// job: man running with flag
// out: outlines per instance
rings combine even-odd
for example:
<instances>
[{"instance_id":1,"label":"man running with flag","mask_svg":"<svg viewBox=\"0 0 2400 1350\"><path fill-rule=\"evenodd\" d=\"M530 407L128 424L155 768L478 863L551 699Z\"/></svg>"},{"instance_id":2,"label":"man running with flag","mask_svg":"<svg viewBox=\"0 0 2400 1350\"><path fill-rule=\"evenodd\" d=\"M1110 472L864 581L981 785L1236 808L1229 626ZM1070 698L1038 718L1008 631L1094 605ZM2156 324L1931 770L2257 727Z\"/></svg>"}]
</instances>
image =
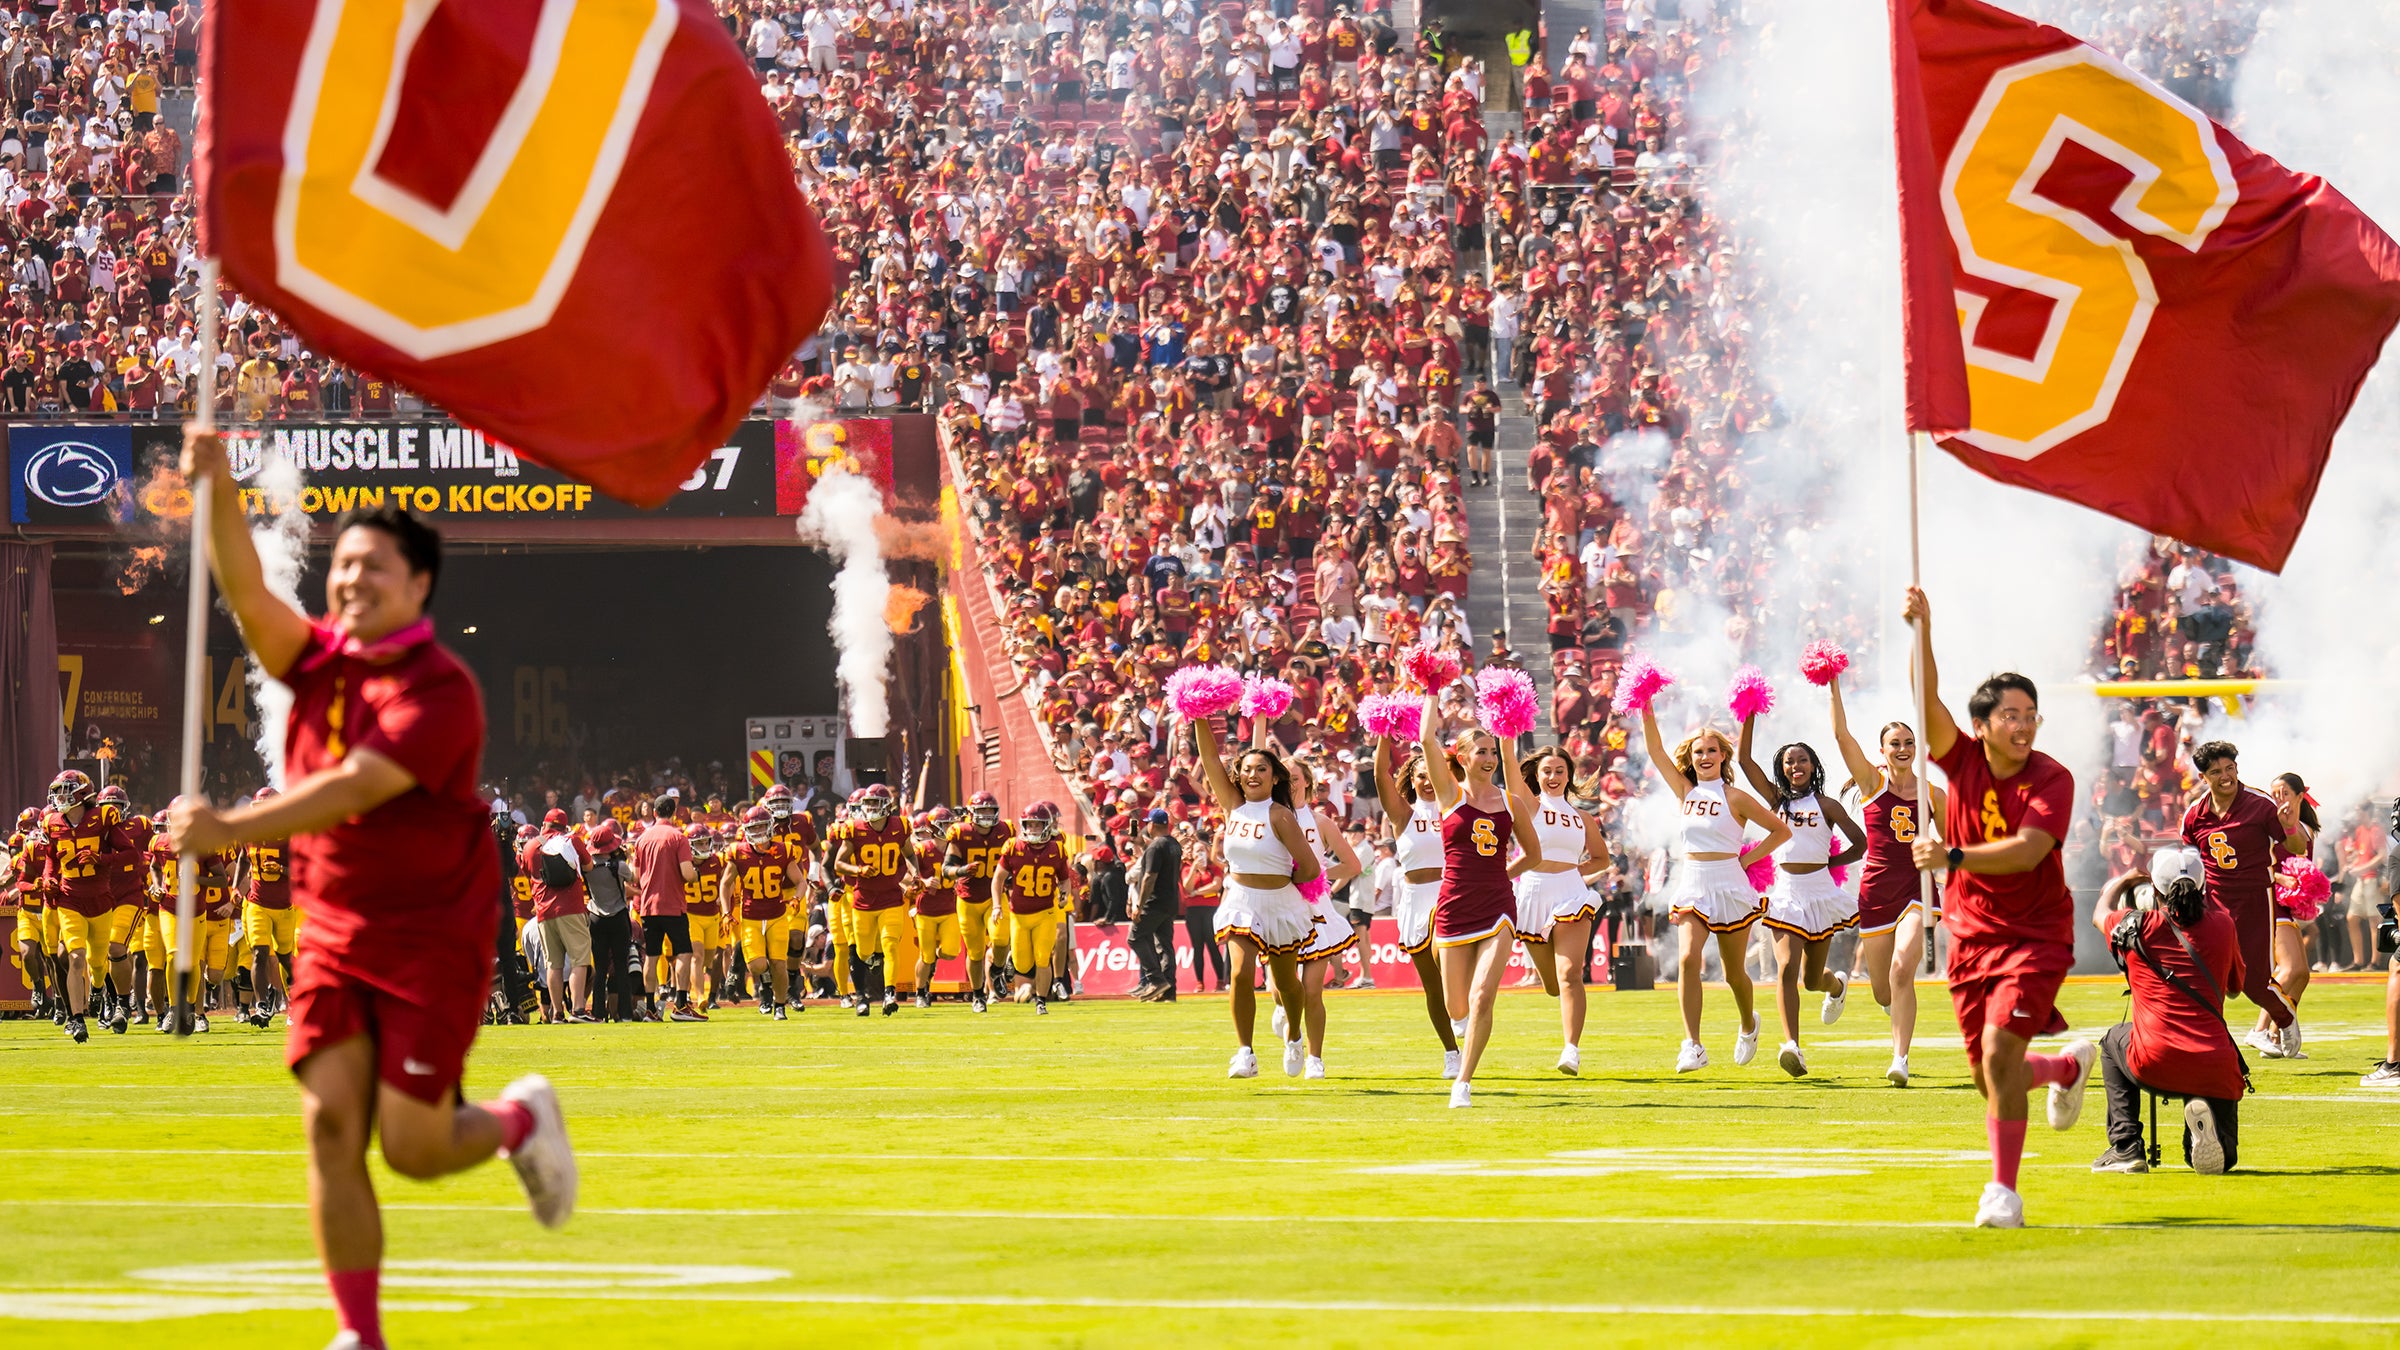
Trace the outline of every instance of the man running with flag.
<instances>
[{"instance_id":1,"label":"man running with flag","mask_svg":"<svg viewBox=\"0 0 2400 1350\"><path fill-rule=\"evenodd\" d=\"M1984 1099L1993 1170L1974 1219L1977 1227L2023 1227L2023 1202L2016 1189L2032 1087L2048 1085L2048 1122L2054 1129L2070 1129L2079 1117L2096 1046L2078 1038L2057 1054L2030 1053L2029 1041L2067 1029L2056 996L2074 961L2073 908L2060 857L2075 805L2073 777L2061 764L2032 746L2042 720L2035 685L2021 674L2003 672L1984 679L1967 702L1972 734L1962 731L1940 700L1926 596L1911 585L1903 616L1916 627L1928 747L1948 782L1941 840L1920 832L1912 850L1918 868L1949 870L1942 915L1952 935L1947 977L1974 1080Z\"/></svg>"},{"instance_id":2,"label":"man running with flag","mask_svg":"<svg viewBox=\"0 0 2400 1350\"><path fill-rule=\"evenodd\" d=\"M384 1244L379 1207L365 1159L370 1131L379 1130L384 1160L399 1174L424 1181L462 1171L498 1154L514 1163L539 1221L557 1228L574 1209L578 1174L553 1089L539 1074L517 1079L494 1101L466 1104L461 1083L493 973L500 879L478 781L485 729L482 696L469 670L435 639L427 610L440 570L439 535L405 511L351 511L338 525L326 581L326 620L314 621L270 591L241 513L214 512L209 539L214 576L258 668L291 688L284 793L221 812L204 800L180 799L167 812L173 846L185 855L289 839L291 898L304 912L289 1000L286 1058L302 1089L312 1226L342 1327L336 1346L382 1347L377 1291ZM212 479L219 502L239 501L221 439L188 431L182 468L188 480Z\"/></svg>"}]
</instances>

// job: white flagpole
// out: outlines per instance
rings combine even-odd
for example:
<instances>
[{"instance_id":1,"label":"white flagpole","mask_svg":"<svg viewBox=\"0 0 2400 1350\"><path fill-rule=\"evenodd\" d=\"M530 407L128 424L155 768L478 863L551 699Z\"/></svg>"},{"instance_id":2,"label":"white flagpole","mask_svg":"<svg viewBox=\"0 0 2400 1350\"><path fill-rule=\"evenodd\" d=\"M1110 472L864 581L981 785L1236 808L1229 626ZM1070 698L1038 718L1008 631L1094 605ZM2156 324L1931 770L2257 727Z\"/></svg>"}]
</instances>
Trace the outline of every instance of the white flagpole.
<instances>
[{"instance_id":1,"label":"white flagpole","mask_svg":"<svg viewBox=\"0 0 2400 1350\"><path fill-rule=\"evenodd\" d=\"M192 483L191 552L185 652L185 695L179 792L186 797L198 797L202 786L202 729L209 696L206 662L206 637L210 592L208 543L212 526L214 480L204 475ZM196 918L196 854L187 850L179 854L176 887L177 934L174 953L173 1024L175 1035L188 1036L193 1030L197 989L193 979ZM216 430L215 403L219 316L217 260L207 259L201 263L197 325L200 335L194 424L204 433Z\"/></svg>"},{"instance_id":2,"label":"white flagpole","mask_svg":"<svg viewBox=\"0 0 2400 1350\"><path fill-rule=\"evenodd\" d=\"M1916 816L1918 832L1930 831L1930 695L1920 657L1925 634L1921 622L1912 625L1911 675L1915 693L1918 751L1916 770ZM1908 452L1910 586L1921 589L1920 463L1925 436L1911 431ZM1925 920L1925 962L1932 963L1935 955L1935 881L1931 870L1920 871L1920 899Z\"/></svg>"}]
</instances>

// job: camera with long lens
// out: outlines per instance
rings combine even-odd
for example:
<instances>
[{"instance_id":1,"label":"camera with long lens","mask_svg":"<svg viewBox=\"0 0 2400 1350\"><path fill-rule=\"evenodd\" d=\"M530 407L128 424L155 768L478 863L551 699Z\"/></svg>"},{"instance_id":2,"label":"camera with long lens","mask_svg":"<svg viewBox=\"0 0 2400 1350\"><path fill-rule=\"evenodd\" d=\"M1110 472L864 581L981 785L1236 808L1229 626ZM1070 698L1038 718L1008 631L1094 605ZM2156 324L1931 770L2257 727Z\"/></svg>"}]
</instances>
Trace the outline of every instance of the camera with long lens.
<instances>
[{"instance_id":1,"label":"camera with long lens","mask_svg":"<svg viewBox=\"0 0 2400 1350\"><path fill-rule=\"evenodd\" d=\"M2396 921L2394 902L2385 902L2377 905L2378 920L2375 932L2376 949L2378 953L2389 953L2400 947L2400 921Z\"/></svg>"}]
</instances>

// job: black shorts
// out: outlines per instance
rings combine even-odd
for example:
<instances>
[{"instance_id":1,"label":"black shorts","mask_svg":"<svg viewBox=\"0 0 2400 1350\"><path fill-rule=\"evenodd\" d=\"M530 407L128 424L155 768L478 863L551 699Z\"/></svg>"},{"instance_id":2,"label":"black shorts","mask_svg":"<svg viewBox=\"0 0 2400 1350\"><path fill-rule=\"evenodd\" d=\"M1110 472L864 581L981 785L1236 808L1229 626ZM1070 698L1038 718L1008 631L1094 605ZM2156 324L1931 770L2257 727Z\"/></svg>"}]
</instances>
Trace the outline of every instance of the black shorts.
<instances>
[{"instance_id":1,"label":"black shorts","mask_svg":"<svg viewBox=\"0 0 2400 1350\"><path fill-rule=\"evenodd\" d=\"M693 947L687 914L667 915L643 916L641 920L645 955L659 956L671 946L674 955L691 954Z\"/></svg>"},{"instance_id":2,"label":"black shorts","mask_svg":"<svg viewBox=\"0 0 2400 1350\"><path fill-rule=\"evenodd\" d=\"M1367 911L1352 907L1345 911L1349 922L1355 928L1365 928L1370 926L1372 915Z\"/></svg>"},{"instance_id":3,"label":"black shorts","mask_svg":"<svg viewBox=\"0 0 2400 1350\"><path fill-rule=\"evenodd\" d=\"M1465 436L1465 443L1470 446L1489 449L1495 447L1496 437L1496 428L1483 429L1470 426Z\"/></svg>"}]
</instances>

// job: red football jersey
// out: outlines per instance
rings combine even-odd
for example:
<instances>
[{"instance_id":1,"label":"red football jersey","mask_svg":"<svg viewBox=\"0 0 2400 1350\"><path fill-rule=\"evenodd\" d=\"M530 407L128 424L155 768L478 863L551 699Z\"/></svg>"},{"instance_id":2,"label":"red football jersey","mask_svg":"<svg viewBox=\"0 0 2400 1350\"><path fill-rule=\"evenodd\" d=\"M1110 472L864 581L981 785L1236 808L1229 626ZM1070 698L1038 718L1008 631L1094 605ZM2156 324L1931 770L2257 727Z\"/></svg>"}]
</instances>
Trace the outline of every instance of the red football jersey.
<instances>
[{"instance_id":1,"label":"red football jersey","mask_svg":"<svg viewBox=\"0 0 2400 1350\"><path fill-rule=\"evenodd\" d=\"M288 869L288 840L276 840L248 846L249 879L247 899L263 909L274 910L289 909L291 902Z\"/></svg>"},{"instance_id":2,"label":"red football jersey","mask_svg":"<svg viewBox=\"0 0 2400 1350\"><path fill-rule=\"evenodd\" d=\"M779 843L771 842L763 848L744 842L733 848L726 864L731 883L740 892L741 918L753 921L763 921L782 917L786 910L786 894L789 888L788 868L793 860L790 852Z\"/></svg>"},{"instance_id":3,"label":"red football jersey","mask_svg":"<svg viewBox=\"0 0 2400 1350\"><path fill-rule=\"evenodd\" d=\"M1957 846L2003 840L2030 826L2063 843L2071 825L2074 789L2071 773L2049 756L2034 751L2024 770L2004 781L1994 779L1979 739L1960 733L1947 754L1935 760L1949 779L1943 836ZM1944 916L1954 938L1961 942L2008 943L2015 941L2073 946L2073 903L2063 876L2061 849L2055 847L2031 871L2010 875L1985 875L1953 870L1945 888Z\"/></svg>"},{"instance_id":4,"label":"red football jersey","mask_svg":"<svg viewBox=\"0 0 2400 1350\"><path fill-rule=\"evenodd\" d=\"M2208 895L2232 912L2238 904L2263 905L2271 893L2276 848L2285 836L2274 799L2262 790L2241 785L2227 811L2217 812L2212 796L2204 793L2184 814L2180 837L2201 855Z\"/></svg>"},{"instance_id":5,"label":"red football jersey","mask_svg":"<svg viewBox=\"0 0 2400 1350\"><path fill-rule=\"evenodd\" d=\"M867 865L867 874L847 877L853 888L853 908L870 911L899 907L906 899L902 883L913 854L909 824L896 811L879 827L871 827L861 820L843 827L841 839L846 848L848 862Z\"/></svg>"},{"instance_id":6,"label":"red football jersey","mask_svg":"<svg viewBox=\"0 0 2400 1350\"><path fill-rule=\"evenodd\" d=\"M1055 838L1038 846L1016 838L1005 847L996 861L996 870L1005 878L1004 885L1010 912L1020 914L1040 914L1054 907L1069 873L1063 844Z\"/></svg>"},{"instance_id":7,"label":"red football jersey","mask_svg":"<svg viewBox=\"0 0 2400 1350\"><path fill-rule=\"evenodd\" d=\"M115 807L96 804L86 808L81 821L70 824L58 810L46 811L42 821L44 882L52 901L73 912L90 917L108 914L116 905L112 883L113 869L128 853L138 859L141 854L125 831Z\"/></svg>"},{"instance_id":8,"label":"red football jersey","mask_svg":"<svg viewBox=\"0 0 2400 1350\"><path fill-rule=\"evenodd\" d=\"M968 870L957 882L958 898L966 904L986 903L990 897L990 880L1000 854L1014 838L1014 828L1005 821L996 822L988 830L977 828L970 819L953 825L947 835L946 843L957 851Z\"/></svg>"},{"instance_id":9,"label":"red football jersey","mask_svg":"<svg viewBox=\"0 0 2400 1350\"><path fill-rule=\"evenodd\" d=\"M916 912L928 917L941 917L956 914L959 894L953 886L939 877L939 869L947 851L946 841L937 839L920 845L914 845L919 876L927 879L924 888L916 893Z\"/></svg>"}]
</instances>

